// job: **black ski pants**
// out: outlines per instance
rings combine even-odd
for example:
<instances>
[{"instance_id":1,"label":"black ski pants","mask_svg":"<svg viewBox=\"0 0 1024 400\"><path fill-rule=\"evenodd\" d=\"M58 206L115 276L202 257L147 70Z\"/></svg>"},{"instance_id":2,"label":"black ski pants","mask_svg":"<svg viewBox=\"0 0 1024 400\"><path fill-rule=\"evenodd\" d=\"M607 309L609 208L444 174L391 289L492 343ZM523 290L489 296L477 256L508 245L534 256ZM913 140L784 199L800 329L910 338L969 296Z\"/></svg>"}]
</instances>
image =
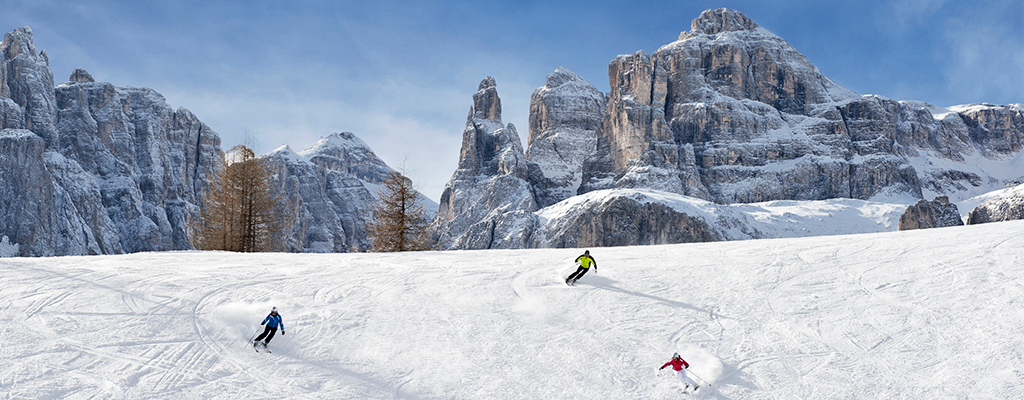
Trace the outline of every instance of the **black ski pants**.
<instances>
[{"instance_id":1,"label":"black ski pants","mask_svg":"<svg viewBox=\"0 0 1024 400\"><path fill-rule=\"evenodd\" d=\"M572 280L581 278L587 271L588 273L589 268L585 268L581 266L578 269L567 278L566 277L566 281L570 281Z\"/></svg>"},{"instance_id":2,"label":"black ski pants","mask_svg":"<svg viewBox=\"0 0 1024 400\"><path fill-rule=\"evenodd\" d=\"M265 328L264 332L259 335L255 340L256 343L265 338L265 343L269 343L275 335L278 328L274 327L270 327L269 325Z\"/></svg>"}]
</instances>

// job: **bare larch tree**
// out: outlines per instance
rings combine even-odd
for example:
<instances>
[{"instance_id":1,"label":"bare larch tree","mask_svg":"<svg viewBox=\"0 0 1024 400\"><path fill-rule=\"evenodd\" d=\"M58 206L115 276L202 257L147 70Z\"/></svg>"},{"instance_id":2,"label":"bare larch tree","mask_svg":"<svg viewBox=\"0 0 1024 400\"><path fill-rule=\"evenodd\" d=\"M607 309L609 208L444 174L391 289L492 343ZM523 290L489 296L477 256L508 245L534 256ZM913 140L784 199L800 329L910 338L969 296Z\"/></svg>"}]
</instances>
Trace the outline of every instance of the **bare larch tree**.
<instances>
[{"instance_id":1,"label":"bare larch tree","mask_svg":"<svg viewBox=\"0 0 1024 400\"><path fill-rule=\"evenodd\" d=\"M203 250L221 250L241 252L255 252L276 251L284 249L285 241L284 236L290 224L294 219L294 211L288 206L285 198L271 185L272 171L267 160L259 158L246 146L239 145L226 152L215 177L204 195L199 219L190 224L191 240L194 247Z\"/></svg>"},{"instance_id":2,"label":"bare larch tree","mask_svg":"<svg viewBox=\"0 0 1024 400\"><path fill-rule=\"evenodd\" d=\"M427 231L429 225L424 206L410 179L398 172L393 171L378 190L377 195L378 199L373 208L374 218L366 226L366 230L370 238L374 251L381 252L392 252L425 250L430 248Z\"/></svg>"}]
</instances>

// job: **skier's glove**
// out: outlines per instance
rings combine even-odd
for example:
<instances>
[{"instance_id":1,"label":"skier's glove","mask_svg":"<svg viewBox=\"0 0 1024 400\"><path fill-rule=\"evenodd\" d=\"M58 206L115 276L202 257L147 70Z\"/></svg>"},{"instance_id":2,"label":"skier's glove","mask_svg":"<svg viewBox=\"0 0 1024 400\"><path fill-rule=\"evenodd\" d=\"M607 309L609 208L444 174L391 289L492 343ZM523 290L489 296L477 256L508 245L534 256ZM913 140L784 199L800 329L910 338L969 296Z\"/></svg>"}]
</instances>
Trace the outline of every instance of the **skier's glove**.
<instances>
[{"instance_id":1,"label":"skier's glove","mask_svg":"<svg viewBox=\"0 0 1024 400\"><path fill-rule=\"evenodd\" d=\"M660 368L658 369L661 370L662 370L666 367L662 367Z\"/></svg>"},{"instance_id":2,"label":"skier's glove","mask_svg":"<svg viewBox=\"0 0 1024 400\"><path fill-rule=\"evenodd\" d=\"M286 332L283 330L282 331L282 335L285 335Z\"/></svg>"},{"instance_id":3,"label":"skier's glove","mask_svg":"<svg viewBox=\"0 0 1024 400\"><path fill-rule=\"evenodd\" d=\"M262 323L261 322L260 326L264 326L266 324Z\"/></svg>"}]
</instances>

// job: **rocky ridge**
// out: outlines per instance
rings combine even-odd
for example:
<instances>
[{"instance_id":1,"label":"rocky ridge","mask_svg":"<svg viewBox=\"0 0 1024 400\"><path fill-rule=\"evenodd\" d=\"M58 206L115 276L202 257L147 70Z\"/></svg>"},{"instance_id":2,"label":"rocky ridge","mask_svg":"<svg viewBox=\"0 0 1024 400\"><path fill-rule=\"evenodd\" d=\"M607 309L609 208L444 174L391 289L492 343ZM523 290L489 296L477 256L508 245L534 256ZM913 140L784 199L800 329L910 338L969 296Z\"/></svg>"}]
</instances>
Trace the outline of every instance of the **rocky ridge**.
<instances>
[{"instance_id":1,"label":"rocky ridge","mask_svg":"<svg viewBox=\"0 0 1024 400\"><path fill-rule=\"evenodd\" d=\"M976 224L1003 221L1024 219L1024 185L1018 184L1016 186L1002 190L994 197L985 201L970 212L968 216L967 224Z\"/></svg>"}]
</instances>

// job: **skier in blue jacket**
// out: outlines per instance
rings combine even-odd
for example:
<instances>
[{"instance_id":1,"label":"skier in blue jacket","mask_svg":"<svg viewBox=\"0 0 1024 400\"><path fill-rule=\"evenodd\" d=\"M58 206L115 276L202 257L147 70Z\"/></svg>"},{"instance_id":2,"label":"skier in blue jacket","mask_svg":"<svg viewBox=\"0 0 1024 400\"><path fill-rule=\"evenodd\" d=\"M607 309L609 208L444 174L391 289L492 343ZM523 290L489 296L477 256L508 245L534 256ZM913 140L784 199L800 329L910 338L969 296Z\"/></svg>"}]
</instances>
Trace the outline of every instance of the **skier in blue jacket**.
<instances>
[{"instance_id":1,"label":"skier in blue jacket","mask_svg":"<svg viewBox=\"0 0 1024 400\"><path fill-rule=\"evenodd\" d=\"M278 313L276 305L272 309L269 315L261 322L261 326L266 326L264 332L257 337L254 342L254 347L260 344L260 341L265 339L262 344L264 348L265 348L275 335L279 326L283 336L285 333L282 317Z\"/></svg>"}]
</instances>

